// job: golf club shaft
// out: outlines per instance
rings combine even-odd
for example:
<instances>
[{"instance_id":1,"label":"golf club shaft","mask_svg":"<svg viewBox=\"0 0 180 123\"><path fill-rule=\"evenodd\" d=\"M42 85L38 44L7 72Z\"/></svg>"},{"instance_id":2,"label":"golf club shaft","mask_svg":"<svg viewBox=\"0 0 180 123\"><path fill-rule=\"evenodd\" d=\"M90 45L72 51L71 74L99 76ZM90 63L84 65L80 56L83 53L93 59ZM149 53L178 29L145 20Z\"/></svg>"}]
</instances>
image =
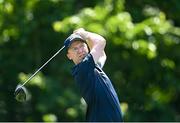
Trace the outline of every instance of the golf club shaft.
<instances>
[{"instance_id":1,"label":"golf club shaft","mask_svg":"<svg viewBox=\"0 0 180 123\"><path fill-rule=\"evenodd\" d=\"M60 52L66 47L64 46L56 52L49 60L45 63L32 75L20 86L22 87L23 86L35 76L44 66L48 63Z\"/></svg>"}]
</instances>

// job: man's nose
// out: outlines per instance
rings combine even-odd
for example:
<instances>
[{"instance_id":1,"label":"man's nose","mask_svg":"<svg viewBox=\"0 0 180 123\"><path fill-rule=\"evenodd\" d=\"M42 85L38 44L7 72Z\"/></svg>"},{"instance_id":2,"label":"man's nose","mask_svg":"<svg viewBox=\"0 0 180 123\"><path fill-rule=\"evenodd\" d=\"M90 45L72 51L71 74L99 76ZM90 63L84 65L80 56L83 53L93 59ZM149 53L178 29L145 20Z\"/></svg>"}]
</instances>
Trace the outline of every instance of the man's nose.
<instances>
[{"instance_id":1,"label":"man's nose","mask_svg":"<svg viewBox=\"0 0 180 123\"><path fill-rule=\"evenodd\" d=\"M81 47L79 48L78 49L78 53L81 53L83 50L83 48Z\"/></svg>"}]
</instances>

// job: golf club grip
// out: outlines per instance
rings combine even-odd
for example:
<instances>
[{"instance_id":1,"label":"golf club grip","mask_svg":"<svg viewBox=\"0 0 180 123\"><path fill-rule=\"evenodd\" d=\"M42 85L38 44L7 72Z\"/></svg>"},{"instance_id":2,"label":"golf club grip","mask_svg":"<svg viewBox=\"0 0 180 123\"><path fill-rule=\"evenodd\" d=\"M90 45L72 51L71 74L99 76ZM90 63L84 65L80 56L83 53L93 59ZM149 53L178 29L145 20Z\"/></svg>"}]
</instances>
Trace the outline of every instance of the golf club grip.
<instances>
[{"instance_id":1,"label":"golf club grip","mask_svg":"<svg viewBox=\"0 0 180 123\"><path fill-rule=\"evenodd\" d=\"M47 63L49 63L58 53L59 55L59 51L60 53L65 47L66 46L62 46L61 49L60 49L47 61L36 71L35 72L35 73L28 78L22 85L21 88L23 86L35 76Z\"/></svg>"}]
</instances>

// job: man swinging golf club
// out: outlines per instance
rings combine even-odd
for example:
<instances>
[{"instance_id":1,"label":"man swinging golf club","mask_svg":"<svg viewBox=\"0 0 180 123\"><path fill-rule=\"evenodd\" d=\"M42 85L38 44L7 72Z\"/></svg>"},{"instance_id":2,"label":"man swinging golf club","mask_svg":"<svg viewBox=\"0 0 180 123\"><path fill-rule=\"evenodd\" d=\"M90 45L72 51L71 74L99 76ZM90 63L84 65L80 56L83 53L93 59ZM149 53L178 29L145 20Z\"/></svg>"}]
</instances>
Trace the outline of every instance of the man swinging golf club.
<instances>
[{"instance_id":1,"label":"man swinging golf club","mask_svg":"<svg viewBox=\"0 0 180 123\"><path fill-rule=\"evenodd\" d=\"M80 90L82 96L86 102L87 104L86 121L96 122L101 121L106 122L110 121L111 122L123 122L122 118L119 100L115 90L111 82L111 81L102 69L105 63L106 59L106 55L104 49L106 44L106 40L101 36L95 33L89 32L83 29L84 28L79 28L65 40L64 45L66 46L67 50L67 57L74 62L75 65L72 70L72 74Z\"/></svg>"},{"instance_id":2,"label":"man swinging golf club","mask_svg":"<svg viewBox=\"0 0 180 123\"><path fill-rule=\"evenodd\" d=\"M87 104L87 108L86 121L92 121L96 122L100 121L109 122L107 121L113 122L117 122L115 121L122 122L122 118L119 100L117 95L111 82L111 81L102 69L105 63L106 59L106 55L104 51L104 50L106 43L105 39L101 36L97 34L90 32L86 31L82 28L79 29L75 30L73 34L72 34L65 40L64 45L46 62L32 75L21 85L18 85L15 90L14 94L16 99L21 102L27 101L29 96L28 97L28 92L24 86L29 81L45 66L54 58L65 48L67 49L67 57L75 63L75 65L73 69L72 68L72 73L76 81L81 93Z\"/></svg>"}]
</instances>

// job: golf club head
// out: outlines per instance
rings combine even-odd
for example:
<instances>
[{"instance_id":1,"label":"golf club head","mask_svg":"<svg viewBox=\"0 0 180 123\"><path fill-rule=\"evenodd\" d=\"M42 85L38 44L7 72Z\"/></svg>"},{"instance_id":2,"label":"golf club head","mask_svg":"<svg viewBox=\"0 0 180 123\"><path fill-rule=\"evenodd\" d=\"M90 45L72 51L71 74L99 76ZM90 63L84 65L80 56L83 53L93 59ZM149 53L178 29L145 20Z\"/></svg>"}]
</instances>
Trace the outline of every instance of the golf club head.
<instances>
[{"instance_id":1,"label":"golf club head","mask_svg":"<svg viewBox=\"0 0 180 123\"><path fill-rule=\"evenodd\" d=\"M24 86L20 85L18 85L15 90L14 95L15 95L15 99L20 102L24 102L29 100L30 99L30 95L26 88Z\"/></svg>"}]
</instances>

